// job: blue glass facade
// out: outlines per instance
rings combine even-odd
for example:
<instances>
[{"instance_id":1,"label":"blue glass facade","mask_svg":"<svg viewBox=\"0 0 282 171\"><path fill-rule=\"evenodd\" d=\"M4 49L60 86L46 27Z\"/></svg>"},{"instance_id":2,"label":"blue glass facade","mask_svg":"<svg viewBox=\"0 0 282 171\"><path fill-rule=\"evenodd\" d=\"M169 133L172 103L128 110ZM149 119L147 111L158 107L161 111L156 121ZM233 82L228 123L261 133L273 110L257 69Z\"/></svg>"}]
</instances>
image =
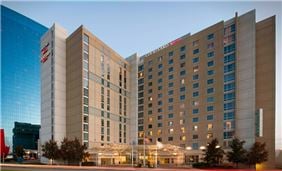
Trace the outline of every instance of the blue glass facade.
<instances>
[{"instance_id":1,"label":"blue glass facade","mask_svg":"<svg viewBox=\"0 0 282 171\"><path fill-rule=\"evenodd\" d=\"M14 122L23 122L35 124L40 124L40 58L39 60L40 52L40 38L47 30L47 28L36 22L8 8L1 6L1 128L4 128L6 144L12 147L12 141Z\"/></svg>"}]
</instances>

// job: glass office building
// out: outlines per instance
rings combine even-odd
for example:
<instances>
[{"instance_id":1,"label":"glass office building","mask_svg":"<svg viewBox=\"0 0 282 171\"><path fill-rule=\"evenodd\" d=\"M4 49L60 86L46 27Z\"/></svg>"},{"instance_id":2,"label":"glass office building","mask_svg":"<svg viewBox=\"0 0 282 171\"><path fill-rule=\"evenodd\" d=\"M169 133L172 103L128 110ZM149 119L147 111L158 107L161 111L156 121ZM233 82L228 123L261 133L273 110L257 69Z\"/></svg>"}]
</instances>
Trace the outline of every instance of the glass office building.
<instances>
[{"instance_id":1,"label":"glass office building","mask_svg":"<svg viewBox=\"0 0 282 171\"><path fill-rule=\"evenodd\" d=\"M47 28L40 24L6 7L1 5L1 128L4 128L6 144L10 146L10 152L12 147L12 138L13 134L12 132L15 122L23 122L35 124L40 124L40 46L40 38L47 30Z\"/></svg>"}]
</instances>

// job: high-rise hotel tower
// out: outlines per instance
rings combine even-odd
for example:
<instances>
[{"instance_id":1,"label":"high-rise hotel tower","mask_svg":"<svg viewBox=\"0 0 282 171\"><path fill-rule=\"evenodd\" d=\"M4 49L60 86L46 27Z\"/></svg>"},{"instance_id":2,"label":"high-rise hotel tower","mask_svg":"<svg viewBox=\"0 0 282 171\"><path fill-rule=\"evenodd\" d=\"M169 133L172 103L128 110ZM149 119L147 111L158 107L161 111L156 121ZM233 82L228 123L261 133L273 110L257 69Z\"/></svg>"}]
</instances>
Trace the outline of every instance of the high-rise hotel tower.
<instances>
[{"instance_id":1,"label":"high-rise hotel tower","mask_svg":"<svg viewBox=\"0 0 282 171\"><path fill-rule=\"evenodd\" d=\"M93 152L92 160L97 161L99 165L105 163L113 164L141 160L155 160L161 164L189 164L201 159L202 150L211 139L217 138L221 147L227 149L232 138L237 137L245 141L247 149L256 141L266 142L269 153L269 166L274 162L275 136L275 16L256 23L254 10L243 15L235 17L227 21L222 21L195 34L188 34L169 43L139 58L135 55L125 59L114 51L82 26L73 33L67 37L65 31L56 25L51 28L42 39L42 115L41 144L50 138L59 141L64 137L76 138L88 146L88 150ZM157 159L153 146L160 141L164 146L160 151Z\"/></svg>"}]
</instances>

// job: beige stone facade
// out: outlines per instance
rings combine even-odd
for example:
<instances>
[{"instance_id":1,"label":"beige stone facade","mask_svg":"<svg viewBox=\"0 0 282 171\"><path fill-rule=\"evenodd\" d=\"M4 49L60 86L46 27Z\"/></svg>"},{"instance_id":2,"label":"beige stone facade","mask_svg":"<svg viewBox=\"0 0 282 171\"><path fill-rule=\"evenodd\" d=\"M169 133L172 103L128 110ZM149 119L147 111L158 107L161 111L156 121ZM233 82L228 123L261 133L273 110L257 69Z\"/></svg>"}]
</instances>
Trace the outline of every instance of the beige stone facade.
<instances>
[{"instance_id":1,"label":"beige stone facade","mask_svg":"<svg viewBox=\"0 0 282 171\"><path fill-rule=\"evenodd\" d=\"M65 123L65 137L72 139L77 137L80 142L86 144L91 155L90 160L103 164L140 163L142 162L168 165L191 164L200 160L202 156L202 150L208 142L215 138L219 139L219 144L223 149L228 150L230 141L235 137L245 140L247 149L256 141L266 142L270 161L274 161L275 137L275 18L271 17L256 24L255 18L254 10L240 16L236 16L228 21L221 21L195 34L188 34L173 41L141 57L135 54L125 59L113 50L82 26L66 38L66 57L65 68L66 102ZM157 150L156 142L160 142L165 146ZM268 162L267 167L271 166L273 162Z\"/></svg>"}]
</instances>

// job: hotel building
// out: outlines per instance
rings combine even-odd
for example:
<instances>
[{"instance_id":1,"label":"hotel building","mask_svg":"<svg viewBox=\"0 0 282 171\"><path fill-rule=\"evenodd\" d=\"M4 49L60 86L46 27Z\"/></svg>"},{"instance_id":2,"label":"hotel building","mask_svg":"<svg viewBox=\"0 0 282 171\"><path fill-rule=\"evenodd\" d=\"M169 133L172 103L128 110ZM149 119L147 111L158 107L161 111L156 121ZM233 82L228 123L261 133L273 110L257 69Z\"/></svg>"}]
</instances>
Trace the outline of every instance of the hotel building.
<instances>
[{"instance_id":1,"label":"hotel building","mask_svg":"<svg viewBox=\"0 0 282 171\"><path fill-rule=\"evenodd\" d=\"M117 164L143 161L144 157L148 161L163 164L189 164L199 161L202 156L202 150L211 139L217 138L221 147L227 150L230 142L234 136L246 141L245 147L249 148L255 141L266 142L269 155L269 167L275 160L275 33L275 16L256 23L254 10L240 16L236 16L228 21L221 21L197 33L185 35L145 55L139 57L135 54L126 59L122 57L82 26L68 36L64 30L55 24L43 37L41 45L42 79L42 115L41 144L50 138L59 141L64 137L78 138L82 143L86 144L91 155L90 159L101 164ZM156 142L160 142L165 146L156 152Z\"/></svg>"}]
</instances>

